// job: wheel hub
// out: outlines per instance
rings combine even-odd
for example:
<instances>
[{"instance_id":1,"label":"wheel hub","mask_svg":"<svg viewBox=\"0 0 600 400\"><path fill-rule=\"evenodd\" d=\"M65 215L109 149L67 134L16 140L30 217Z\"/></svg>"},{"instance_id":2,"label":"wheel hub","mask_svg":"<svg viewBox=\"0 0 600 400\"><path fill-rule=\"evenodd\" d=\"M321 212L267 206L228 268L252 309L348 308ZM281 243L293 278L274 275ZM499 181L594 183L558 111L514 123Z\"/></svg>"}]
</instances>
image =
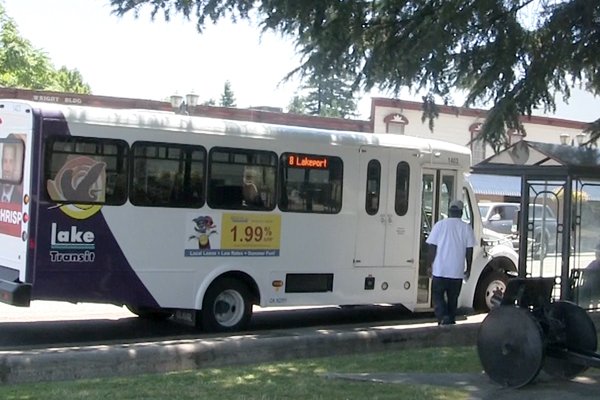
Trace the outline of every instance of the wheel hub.
<instances>
[{"instance_id":1,"label":"wheel hub","mask_svg":"<svg viewBox=\"0 0 600 400\"><path fill-rule=\"evenodd\" d=\"M234 290L226 290L217 297L214 304L214 314L216 319L221 325L229 327L235 325L243 318L244 312L244 300L240 293Z\"/></svg>"},{"instance_id":2,"label":"wheel hub","mask_svg":"<svg viewBox=\"0 0 600 400\"><path fill-rule=\"evenodd\" d=\"M488 285L486 292L486 302L489 309L491 309L499 305L506 289L506 286L504 282L499 280L494 280Z\"/></svg>"},{"instance_id":3,"label":"wheel hub","mask_svg":"<svg viewBox=\"0 0 600 400\"><path fill-rule=\"evenodd\" d=\"M220 300L216 302L215 307L215 313L218 314L222 314L227 313L230 309L231 308L229 303L225 301Z\"/></svg>"}]
</instances>

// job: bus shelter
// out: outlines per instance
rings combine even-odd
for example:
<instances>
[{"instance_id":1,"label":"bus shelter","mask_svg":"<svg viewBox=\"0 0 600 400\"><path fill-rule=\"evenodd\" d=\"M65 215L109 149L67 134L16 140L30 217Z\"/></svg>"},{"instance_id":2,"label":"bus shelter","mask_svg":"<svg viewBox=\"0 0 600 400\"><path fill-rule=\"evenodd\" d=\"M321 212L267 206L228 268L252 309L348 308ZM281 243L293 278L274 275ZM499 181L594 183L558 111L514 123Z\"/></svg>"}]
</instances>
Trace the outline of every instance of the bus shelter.
<instances>
[{"instance_id":1,"label":"bus shelter","mask_svg":"<svg viewBox=\"0 0 600 400\"><path fill-rule=\"evenodd\" d=\"M485 174L492 179L496 176L511 176L520 178L521 194L518 211L514 216L512 231L514 240L518 245L519 258L518 273L520 277L555 277L555 283L552 293L554 299L574 301L584 308L598 308L600 301L600 263L594 262L596 250L600 250L600 152L596 147L549 144L522 140L493 156L472 167L473 174Z\"/></svg>"}]
</instances>

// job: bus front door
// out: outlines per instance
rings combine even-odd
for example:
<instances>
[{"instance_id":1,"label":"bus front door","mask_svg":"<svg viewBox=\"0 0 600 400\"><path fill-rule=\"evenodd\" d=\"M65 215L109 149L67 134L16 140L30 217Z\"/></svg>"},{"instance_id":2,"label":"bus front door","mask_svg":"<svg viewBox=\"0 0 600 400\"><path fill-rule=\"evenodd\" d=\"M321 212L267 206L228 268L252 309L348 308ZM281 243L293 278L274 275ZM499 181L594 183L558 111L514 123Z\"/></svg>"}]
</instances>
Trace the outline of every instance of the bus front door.
<instances>
[{"instance_id":1,"label":"bus front door","mask_svg":"<svg viewBox=\"0 0 600 400\"><path fill-rule=\"evenodd\" d=\"M427 169L422 172L421 193L421 199L420 226L421 230L420 239L418 289L417 298L417 305L422 308L427 308L431 306L431 280L428 269L427 260L427 245L426 241L433 225L439 220L447 217L448 204L455 199L461 199L462 197L456 186L457 179L457 175L456 171L448 170L441 170Z\"/></svg>"},{"instance_id":2,"label":"bus front door","mask_svg":"<svg viewBox=\"0 0 600 400\"><path fill-rule=\"evenodd\" d=\"M420 183L416 174L415 157L409 150L366 147L362 147L360 156L359 195L357 226L357 236L354 263L355 267L401 267L416 268L418 260L418 234L413 230L417 221L418 199Z\"/></svg>"}]
</instances>

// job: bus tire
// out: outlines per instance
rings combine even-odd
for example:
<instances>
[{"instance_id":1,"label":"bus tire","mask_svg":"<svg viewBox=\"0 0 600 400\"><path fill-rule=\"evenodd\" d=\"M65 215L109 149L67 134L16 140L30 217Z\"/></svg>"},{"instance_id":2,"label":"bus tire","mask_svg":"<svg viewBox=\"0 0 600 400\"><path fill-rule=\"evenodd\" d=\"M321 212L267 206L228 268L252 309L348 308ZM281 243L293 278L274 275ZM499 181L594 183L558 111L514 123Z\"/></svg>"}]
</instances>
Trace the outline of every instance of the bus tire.
<instances>
[{"instance_id":1,"label":"bus tire","mask_svg":"<svg viewBox=\"0 0 600 400\"><path fill-rule=\"evenodd\" d=\"M155 308L141 307L130 305L126 305L127 309L134 314L141 318L150 320L159 321L165 320L171 317L173 313L164 309L159 308Z\"/></svg>"},{"instance_id":2,"label":"bus tire","mask_svg":"<svg viewBox=\"0 0 600 400\"><path fill-rule=\"evenodd\" d=\"M505 292L507 283L510 277L503 270L492 270L483 276L478 285L475 293L474 306L474 310L482 312L489 312L495 305L492 299L495 293L497 297Z\"/></svg>"},{"instance_id":3,"label":"bus tire","mask_svg":"<svg viewBox=\"0 0 600 400\"><path fill-rule=\"evenodd\" d=\"M221 278L212 283L208 289L204 297L201 313L201 321L203 329L208 332L226 332L243 330L248 324L252 314L252 305L250 293L248 288L245 284L238 280L230 278Z\"/></svg>"}]
</instances>

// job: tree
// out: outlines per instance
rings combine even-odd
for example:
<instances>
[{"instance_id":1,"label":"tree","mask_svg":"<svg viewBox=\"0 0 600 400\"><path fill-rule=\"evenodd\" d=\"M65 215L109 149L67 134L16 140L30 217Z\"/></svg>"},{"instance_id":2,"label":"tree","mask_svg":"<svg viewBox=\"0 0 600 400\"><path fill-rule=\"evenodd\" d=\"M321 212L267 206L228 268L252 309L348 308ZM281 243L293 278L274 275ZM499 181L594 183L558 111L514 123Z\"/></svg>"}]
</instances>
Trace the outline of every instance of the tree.
<instances>
[{"instance_id":1,"label":"tree","mask_svg":"<svg viewBox=\"0 0 600 400\"><path fill-rule=\"evenodd\" d=\"M218 105L225 107L236 107L236 102L234 94L231 88L231 84L229 80L224 83L224 87L223 92L220 99L220 104Z\"/></svg>"},{"instance_id":2,"label":"tree","mask_svg":"<svg viewBox=\"0 0 600 400\"><path fill-rule=\"evenodd\" d=\"M466 94L465 107L492 104L480 137L497 151L507 144L509 129L525 133L520 116L529 115L538 107L550 112L556 109L555 96L560 95L567 100L574 85L581 85L595 94L600 94L600 8L597 0L491 0L483 1L461 0L347 0L261 0L257 1L237 0L110 0L115 14L120 15L133 11L137 15L144 5L152 8L152 18L161 11L167 20L173 12L196 18L197 29L201 31L208 22L225 18L252 18L256 13L264 30L272 29L294 37L304 61L295 72L329 67L337 71L347 71L354 77L354 87L366 90L376 87L396 93L406 87L416 93L425 91L425 110L435 110L433 98L451 103L455 90L463 90ZM600 119L590 126L591 140L596 141L600 135Z\"/></svg>"},{"instance_id":3,"label":"tree","mask_svg":"<svg viewBox=\"0 0 600 400\"><path fill-rule=\"evenodd\" d=\"M310 71L308 74L304 73L305 78L308 75L307 81L302 88L309 93L302 98L305 108L305 113L313 115L344 118L355 115L356 109L356 102L353 97L354 91L348 83L343 78L340 73L329 69L322 72Z\"/></svg>"},{"instance_id":4,"label":"tree","mask_svg":"<svg viewBox=\"0 0 600 400\"><path fill-rule=\"evenodd\" d=\"M89 85L84 83L83 78L80 72L76 69L70 70L63 66L56 72L55 77L55 81L56 87L54 90L66 92L83 93L90 94L90 89Z\"/></svg>"},{"instance_id":5,"label":"tree","mask_svg":"<svg viewBox=\"0 0 600 400\"><path fill-rule=\"evenodd\" d=\"M345 118L356 115L357 104L353 97L354 91L347 82L345 82L334 74L328 77L319 76L311 73L306 82L301 88L306 94L302 96L297 94L293 97L288 106L288 112L292 113L314 115L329 117Z\"/></svg>"},{"instance_id":6,"label":"tree","mask_svg":"<svg viewBox=\"0 0 600 400\"><path fill-rule=\"evenodd\" d=\"M42 51L33 47L28 40L20 36L16 25L12 19L6 15L4 8L0 3L0 86L40 90L49 90L79 93L90 93L90 86L85 84L81 75L78 70L70 70L65 67L56 70L47 55Z\"/></svg>"},{"instance_id":7,"label":"tree","mask_svg":"<svg viewBox=\"0 0 600 400\"><path fill-rule=\"evenodd\" d=\"M290 102L288 106L288 110L286 110L290 113L297 114L305 114L306 112L306 108L304 100L302 96L296 95L295 95Z\"/></svg>"}]
</instances>

